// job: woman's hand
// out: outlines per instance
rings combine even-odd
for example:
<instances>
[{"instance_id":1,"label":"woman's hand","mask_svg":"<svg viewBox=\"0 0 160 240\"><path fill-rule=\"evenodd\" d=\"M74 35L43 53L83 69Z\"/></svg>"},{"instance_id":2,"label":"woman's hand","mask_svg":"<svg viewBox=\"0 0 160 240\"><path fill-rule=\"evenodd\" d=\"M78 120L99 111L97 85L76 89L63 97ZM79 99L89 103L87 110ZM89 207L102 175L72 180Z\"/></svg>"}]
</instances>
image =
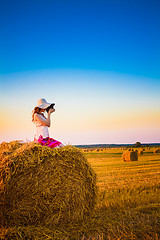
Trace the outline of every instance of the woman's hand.
<instances>
[{"instance_id":1,"label":"woman's hand","mask_svg":"<svg viewBox=\"0 0 160 240\"><path fill-rule=\"evenodd\" d=\"M50 114L56 111L54 110L56 109L52 108L50 110L49 108L48 114Z\"/></svg>"}]
</instances>

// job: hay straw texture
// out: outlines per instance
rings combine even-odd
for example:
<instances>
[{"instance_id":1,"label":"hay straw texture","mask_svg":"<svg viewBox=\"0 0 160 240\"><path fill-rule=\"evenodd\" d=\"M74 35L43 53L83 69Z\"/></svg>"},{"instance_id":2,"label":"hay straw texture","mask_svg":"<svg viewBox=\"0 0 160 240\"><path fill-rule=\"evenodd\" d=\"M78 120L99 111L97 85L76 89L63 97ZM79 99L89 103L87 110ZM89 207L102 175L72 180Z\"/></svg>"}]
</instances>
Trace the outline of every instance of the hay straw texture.
<instances>
[{"instance_id":1,"label":"hay straw texture","mask_svg":"<svg viewBox=\"0 0 160 240\"><path fill-rule=\"evenodd\" d=\"M43 147L35 143L23 144L17 141L9 143L2 143L0 146L0 209L2 214L1 219L1 225L5 227L26 226L37 226L50 227L76 222L83 219L91 213L95 205L97 192L96 181L96 177L94 172L85 158L82 152L75 147L69 146L57 149L52 149L48 147Z\"/></svg>"},{"instance_id":2,"label":"hay straw texture","mask_svg":"<svg viewBox=\"0 0 160 240\"><path fill-rule=\"evenodd\" d=\"M123 161L138 161L138 156L136 151L125 151L122 155L122 157Z\"/></svg>"}]
</instances>

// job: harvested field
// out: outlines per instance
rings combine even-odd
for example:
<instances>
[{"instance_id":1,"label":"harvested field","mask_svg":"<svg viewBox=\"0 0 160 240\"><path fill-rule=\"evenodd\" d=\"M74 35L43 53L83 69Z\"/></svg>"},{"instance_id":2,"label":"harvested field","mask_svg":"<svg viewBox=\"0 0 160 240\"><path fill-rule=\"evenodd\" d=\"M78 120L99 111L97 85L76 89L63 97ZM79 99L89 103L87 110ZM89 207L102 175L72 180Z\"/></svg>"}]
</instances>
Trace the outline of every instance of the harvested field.
<instances>
[{"instance_id":1,"label":"harvested field","mask_svg":"<svg viewBox=\"0 0 160 240\"><path fill-rule=\"evenodd\" d=\"M103 225L103 231L103 238L100 235L99 239L110 239L112 240L121 239L125 240L132 239L151 239L153 240L160 239L160 154L153 154L153 148L151 148L142 155L139 156L138 161L124 162L122 160L123 151L119 148L116 149L109 149L104 153L101 154L97 153L87 153L85 154L90 163L97 174L99 191L99 197L97 209L99 220L98 222Z\"/></svg>"},{"instance_id":2,"label":"harvested field","mask_svg":"<svg viewBox=\"0 0 160 240\"><path fill-rule=\"evenodd\" d=\"M83 153L91 165L97 176L98 194L97 204L92 216L75 224L61 225L55 227L31 226L19 227L19 235L16 235L16 229L12 228L6 230L6 228L1 228L1 237L7 231L17 236L17 239L24 239L19 236L27 236L27 239L44 240L54 239L59 240L119 240L117 239L126 240L131 239L138 240L145 239L152 240L156 240L160 239L160 168L160 153L154 154L154 148L152 147L138 157L138 161L122 162L122 155L125 150L120 148L107 149L97 152L95 148L94 151Z\"/></svg>"}]
</instances>

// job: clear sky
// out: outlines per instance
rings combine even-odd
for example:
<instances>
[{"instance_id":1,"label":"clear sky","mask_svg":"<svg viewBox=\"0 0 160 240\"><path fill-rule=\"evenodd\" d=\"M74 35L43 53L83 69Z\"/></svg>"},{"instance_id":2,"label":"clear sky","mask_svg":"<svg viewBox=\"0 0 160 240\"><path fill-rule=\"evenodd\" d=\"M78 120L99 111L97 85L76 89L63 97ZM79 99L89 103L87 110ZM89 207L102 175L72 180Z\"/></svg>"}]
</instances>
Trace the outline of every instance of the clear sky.
<instances>
[{"instance_id":1,"label":"clear sky","mask_svg":"<svg viewBox=\"0 0 160 240\"><path fill-rule=\"evenodd\" d=\"M46 98L47 102L56 102L56 112L52 114L52 125L50 129L50 136L65 143L78 144L113 143L160 142L160 13L160 2L156 0L132 0L128 1L124 0L83 0L79 1L67 0L31 0L23 1L1 0L0 5L0 113L0 142L21 139L33 140L35 131L34 125L31 121L31 113L39 98Z\"/></svg>"}]
</instances>

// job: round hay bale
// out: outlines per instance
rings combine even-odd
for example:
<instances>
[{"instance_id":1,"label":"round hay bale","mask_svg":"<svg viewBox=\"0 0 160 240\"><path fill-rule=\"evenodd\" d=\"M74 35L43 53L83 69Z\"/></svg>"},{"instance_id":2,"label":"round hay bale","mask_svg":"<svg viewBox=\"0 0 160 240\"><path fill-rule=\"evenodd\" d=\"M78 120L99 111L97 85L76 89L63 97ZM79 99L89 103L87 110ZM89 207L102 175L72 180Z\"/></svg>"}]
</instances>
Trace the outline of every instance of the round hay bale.
<instances>
[{"instance_id":1,"label":"round hay bale","mask_svg":"<svg viewBox=\"0 0 160 240\"><path fill-rule=\"evenodd\" d=\"M139 155L143 155L143 150L139 150L138 153Z\"/></svg>"},{"instance_id":2,"label":"round hay bale","mask_svg":"<svg viewBox=\"0 0 160 240\"><path fill-rule=\"evenodd\" d=\"M4 144L0 148L0 152L3 152L3 157L0 162L0 204L2 216L1 220L3 225L8 227L17 226L22 226L41 225L48 227L76 222L82 220L90 214L94 208L96 201L97 190L96 183L96 176L81 150L74 147L68 146L57 149L52 149L48 147L42 147L41 145L34 143L30 143L26 144L17 144L13 152L13 148L9 153L10 146L9 144L5 146L6 154L4 154Z\"/></svg>"},{"instance_id":3,"label":"round hay bale","mask_svg":"<svg viewBox=\"0 0 160 240\"><path fill-rule=\"evenodd\" d=\"M154 153L160 153L160 149L158 148L157 147L154 151Z\"/></svg>"},{"instance_id":4,"label":"round hay bale","mask_svg":"<svg viewBox=\"0 0 160 240\"><path fill-rule=\"evenodd\" d=\"M136 151L125 151L122 155L122 157L123 161L138 161L138 156Z\"/></svg>"}]
</instances>

